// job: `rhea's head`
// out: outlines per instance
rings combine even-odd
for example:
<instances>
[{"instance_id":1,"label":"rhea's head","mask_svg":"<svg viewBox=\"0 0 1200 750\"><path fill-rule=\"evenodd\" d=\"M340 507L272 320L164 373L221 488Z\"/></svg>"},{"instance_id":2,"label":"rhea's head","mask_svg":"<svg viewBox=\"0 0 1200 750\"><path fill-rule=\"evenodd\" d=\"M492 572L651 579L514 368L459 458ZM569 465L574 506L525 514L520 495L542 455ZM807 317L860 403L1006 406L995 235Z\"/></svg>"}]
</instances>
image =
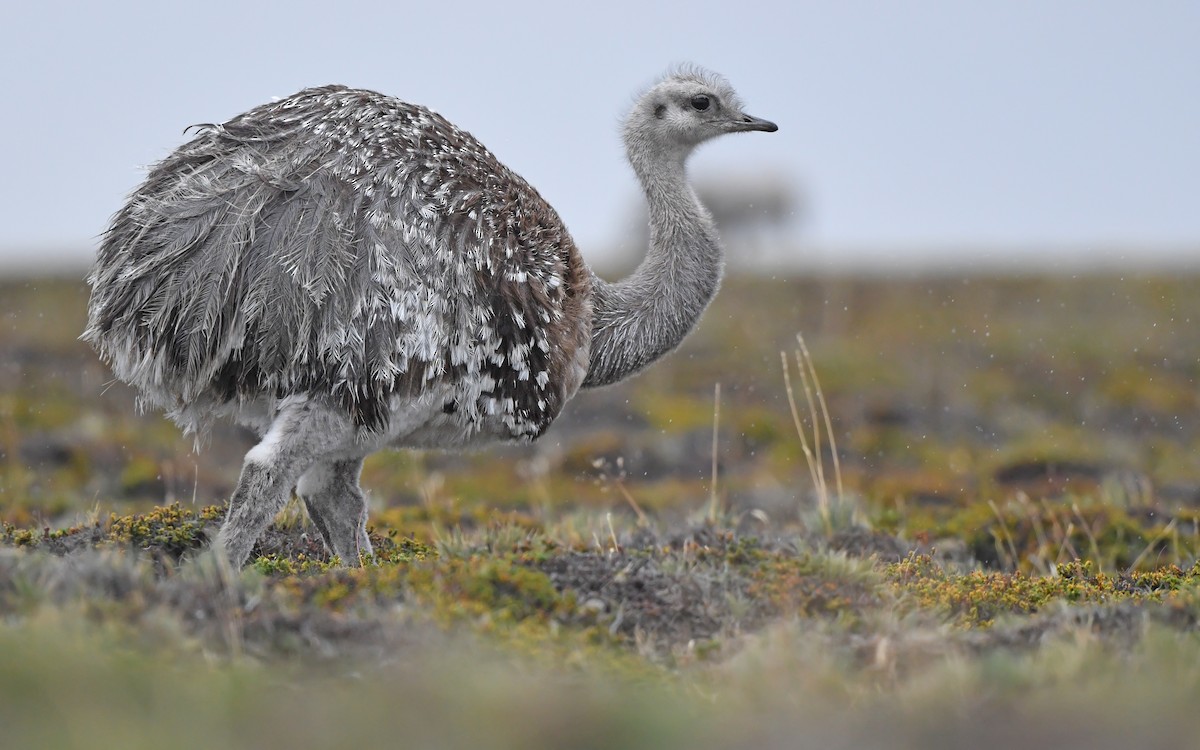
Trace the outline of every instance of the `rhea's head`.
<instances>
[{"instance_id":1,"label":"rhea's head","mask_svg":"<svg viewBox=\"0 0 1200 750\"><path fill-rule=\"evenodd\" d=\"M753 131L773 132L778 129L775 123L744 113L742 102L727 80L720 76L695 67L686 67L672 72L640 96L625 122L624 136L629 152L645 156L655 153L684 157L697 145L722 134Z\"/></svg>"}]
</instances>

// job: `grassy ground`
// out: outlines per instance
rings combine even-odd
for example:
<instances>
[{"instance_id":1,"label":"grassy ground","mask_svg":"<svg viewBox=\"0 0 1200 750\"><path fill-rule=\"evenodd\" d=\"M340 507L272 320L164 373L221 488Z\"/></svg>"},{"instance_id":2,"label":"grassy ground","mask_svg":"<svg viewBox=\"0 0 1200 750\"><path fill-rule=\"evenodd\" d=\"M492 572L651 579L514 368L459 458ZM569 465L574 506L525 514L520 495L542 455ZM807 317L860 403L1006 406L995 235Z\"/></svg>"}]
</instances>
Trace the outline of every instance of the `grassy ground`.
<instances>
[{"instance_id":1,"label":"grassy ground","mask_svg":"<svg viewBox=\"0 0 1200 750\"><path fill-rule=\"evenodd\" d=\"M87 295L78 284L46 280L0 287L0 746L336 746L363 741L424 747L1012 747L1183 747L1196 745L1200 691L1200 412L1197 278L1090 278L733 280L682 350L629 384L580 395L542 442L470 455L379 454L366 467L377 559L351 570L328 559L298 506L286 508L246 571L231 571L203 551L251 439L231 427L217 430L199 453L159 416L137 414L132 396L78 343ZM829 414L834 451L819 402L806 398L796 334L803 333ZM792 411L779 354L788 359Z\"/></svg>"}]
</instances>

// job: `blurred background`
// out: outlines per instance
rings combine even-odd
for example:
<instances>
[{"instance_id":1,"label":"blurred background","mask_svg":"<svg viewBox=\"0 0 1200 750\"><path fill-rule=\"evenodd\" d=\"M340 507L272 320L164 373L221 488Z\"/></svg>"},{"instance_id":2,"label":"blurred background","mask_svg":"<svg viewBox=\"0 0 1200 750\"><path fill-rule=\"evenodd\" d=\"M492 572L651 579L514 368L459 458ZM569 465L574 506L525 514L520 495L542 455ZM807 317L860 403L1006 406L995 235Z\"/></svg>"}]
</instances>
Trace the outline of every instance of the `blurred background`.
<instances>
[{"instance_id":1,"label":"blurred background","mask_svg":"<svg viewBox=\"0 0 1200 750\"><path fill-rule=\"evenodd\" d=\"M731 506L790 520L811 500L811 485L788 405L778 356L807 338L830 405L848 491L863 499L878 528L930 534L903 507L993 516L988 499L1100 490L1154 508L1153 524L1200 507L1200 302L1195 292L1200 227L1200 4L1176 3L741 2L684 11L674 4L624 0L581 8L549 3L253 2L153 3L114 0L105 4L22 3L8 11L1 32L4 171L0 197L0 521L68 518L81 507L122 510L170 501L221 502L253 437L224 423L200 452L158 413L137 415L133 396L77 337L85 324L87 291L80 281L110 216L153 164L183 142L185 125L223 121L272 98L331 82L367 87L427 105L473 133L555 205L596 270L611 276L631 267L645 250L644 208L620 141L621 120L636 95L674 65L691 61L728 76L753 114L779 122L779 132L718 139L692 161L694 183L717 218L736 270L699 327L674 355L620 386L579 394L544 440L471 456L379 454L364 474L377 508L462 501L483 507L620 506L626 490L648 509L690 511L712 486L715 431L723 495ZM723 405L714 428L716 383Z\"/></svg>"},{"instance_id":2,"label":"blurred background","mask_svg":"<svg viewBox=\"0 0 1200 750\"><path fill-rule=\"evenodd\" d=\"M620 148L619 123L634 96L673 64L692 61L728 76L754 113L780 123L780 132L721 141L704 149L692 164L698 183L721 220L737 264L762 269L915 269L1134 267L1192 264L1200 238L1200 4L1185 2L962 3L941 1L816 3L755 0L684 10L677 4L624 0L581 8L546 2L490 3L322 2L72 3L51 1L10 7L0 32L2 139L7 178L0 183L0 273L82 272L109 217L152 164L182 142L187 124L222 121L258 104L308 86L336 82L378 90L432 107L471 132L541 191L563 216L587 255L601 271L627 266L641 251L639 195Z\"/></svg>"},{"instance_id":3,"label":"blurred background","mask_svg":"<svg viewBox=\"0 0 1200 750\"><path fill-rule=\"evenodd\" d=\"M169 2L8 2L0 19L0 619L0 745L18 747L189 745L309 747L324 738L399 737L410 747L633 747L725 745L883 747L1192 747L1200 596L1200 109L1200 2L747 0L723 3L341 0ZM734 269L700 326L673 354L626 383L580 393L540 441L470 454L378 452L363 472L376 534L448 551L437 560L401 562L356 579L346 573L242 579L166 566L160 554L191 545L230 493L253 435L222 421L199 449L160 413L139 413L134 395L78 338L87 317L83 276L109 219L152 164L183 142L186 125L223 121L265 101L328 82L370 88L431 107L476 136L555 205L596 269L615 276L644 253L644 210L620 143L620 121L637 93L684 61L726 74L754 114L778 122L779 132L719 139L694 157L694 182L721 225ZM280 552L289 565L322 550L294 502L259 553ZM25 556L13 544L76 552L105 539L154 549L140 568L113 558ZM778 600L780 621L755 645L751 615ZM917 543L933 557L882 571ZM642 697L670 673L669 703ZM684 630L702 620L723 633L713 640ZM450 726L472 740L427 741ZM576 606L548 587L579 591ZM323 678L299 683L307 664Z\"/></svg>"}]
</instances>

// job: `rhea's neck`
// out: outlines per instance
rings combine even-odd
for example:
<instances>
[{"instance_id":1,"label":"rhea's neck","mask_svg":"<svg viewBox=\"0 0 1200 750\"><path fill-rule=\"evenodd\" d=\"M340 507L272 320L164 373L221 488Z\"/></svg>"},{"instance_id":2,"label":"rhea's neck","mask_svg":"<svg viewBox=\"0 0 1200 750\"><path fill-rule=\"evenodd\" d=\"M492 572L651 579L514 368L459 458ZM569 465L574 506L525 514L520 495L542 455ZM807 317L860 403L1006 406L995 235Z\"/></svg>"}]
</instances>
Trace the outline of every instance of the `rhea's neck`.
<instances>
[{"instance_id":1,"label":"rhea's neck","mask_svg":"<svg viewBox=\"0 0 1200 750\"><path fill-rule=\"evenodd\" d=\"M689 149L667 150L653 148L635 134L627 134L628 158L641 183L648 205L650 240L647 255L632 275L614 284L593 278L593 325L589 369L584 387L606 385L632 375L675 348L695 325L718 288L723 270L723 252L711 219L687 181L685 161Z\"/></svg>"}]
</instances>

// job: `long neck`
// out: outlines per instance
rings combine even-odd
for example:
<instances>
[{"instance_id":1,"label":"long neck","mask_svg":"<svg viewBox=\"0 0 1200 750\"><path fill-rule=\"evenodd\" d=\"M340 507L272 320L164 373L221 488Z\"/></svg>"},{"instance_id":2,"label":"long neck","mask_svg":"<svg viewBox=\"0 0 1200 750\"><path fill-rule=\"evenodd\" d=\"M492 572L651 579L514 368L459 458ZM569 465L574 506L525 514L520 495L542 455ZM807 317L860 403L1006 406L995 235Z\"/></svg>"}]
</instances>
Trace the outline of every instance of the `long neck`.
<instances>
[{"instance_id":1,"label":"long neck","mask_svg":"<svg viewBox=\"0 0 1200 750\"><path fill-rule=\"evenodd\" d=\"M593 324L589 369L583 387L611 384L640 370L676 347L693 327L716 292L723 272L723 252L711 219L688 184L684 164L686 152L663 154L657 151L651 159L635 140L628 145L629 159L643 187L649 207L650 237L648 254L632 275L615 284L593 277Z\"/></svg>"}]
</instances>

